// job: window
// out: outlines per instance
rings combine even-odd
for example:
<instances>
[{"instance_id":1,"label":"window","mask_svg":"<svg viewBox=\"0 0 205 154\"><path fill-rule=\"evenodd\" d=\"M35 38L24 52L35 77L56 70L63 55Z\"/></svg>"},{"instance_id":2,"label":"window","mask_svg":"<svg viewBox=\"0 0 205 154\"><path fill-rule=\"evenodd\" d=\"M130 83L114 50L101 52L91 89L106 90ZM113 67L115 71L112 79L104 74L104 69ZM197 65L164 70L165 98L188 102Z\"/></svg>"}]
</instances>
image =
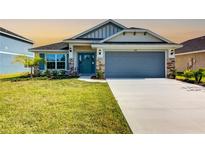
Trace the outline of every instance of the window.
<instances>
[{"instance_id":1,"label":"window","mask_svg":"<svg viewBox=\"0 0 205 154\"><path fill-rule=\"evenodd\" d=\"M63 54L58 54L57 57L57 69L65 69L65 55Z\"/></svg>"},{"instance_id":2,"label":"window","mask_svg":"<svg viewBox=\"0 0 205 154\"><path fill-rule=\"evenodd\" d=\"M47 54L46 57L47 65L47 69L55 69L55 54Z\"/></svg>"},{"instance_id":3,"label":"window","mask_svg":"<svg viewBox=\"0 0 205 154\"><path fill-rule=\"evenodd\" d=\"M47 69L55 69L55 62L47 62Z\"/></svg>"},{"instance_id":4,"label":"window","mask_svg":"<svg viewBox=\"0 0 205 154\"><path fill-rule=\"evenodd\" d=\"M47 54L46 58L48 62L49 61L54 61L55 63L55 54Z\"/></svg>"},{"instance_id":5,"label":"window","mask_svg":"<svg viewBox=\"0 0 205 154\"><path fill-rule=\"evenodd\" d=\"M65 69L65 62L57 62L57 69Z\"/></svg>"},{"instance_id":6,"label":"window","mask_svg":"<svg viewBox=\"0 0 205 154\"><path fill-rule=\"evenodd\" d=\"M47 54L46 57L47 69L65 69L65 61L66 63L65 58L65 54Z\"/></svg>"},{"instance_id":7,"label":"window","mask_svg":"<svg viewBox=\"0 0 205 154\"><path fill-rule=\"evenodd\" d=\"M65 61L65 55L63 54L57 54L57 61Z\"/></svg>"}]
</instances>

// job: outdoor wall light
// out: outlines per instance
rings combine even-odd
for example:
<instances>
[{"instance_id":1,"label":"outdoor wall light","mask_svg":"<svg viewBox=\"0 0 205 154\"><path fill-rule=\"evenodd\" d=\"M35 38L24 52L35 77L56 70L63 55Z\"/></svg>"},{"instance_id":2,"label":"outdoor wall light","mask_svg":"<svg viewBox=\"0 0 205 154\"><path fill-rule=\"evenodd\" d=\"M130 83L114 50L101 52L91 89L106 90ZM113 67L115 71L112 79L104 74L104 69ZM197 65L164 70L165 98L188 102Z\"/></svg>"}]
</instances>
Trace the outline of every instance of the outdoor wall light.
<instances>
[{"instance_id":1,"label":"outdoor wall light","mask_svg":"<svg viewBox=\"0 0 205 154\"><path fill-rule=\"evenodd\" d=\"M97 54L99 58L102 58L103 56L103 49L99 48L97 50Z\"/></svg>"},{"instance_id":2,"label":"outdoor wall light","mask_svg":"<svg viewBox=\"0 0 205 154\"><path fill-rule=\"evenodd\" d=\"M171 58L175 58L175 50L171 49L170 51L169 49L169 57Z\"/></svg>"}]
</instances>

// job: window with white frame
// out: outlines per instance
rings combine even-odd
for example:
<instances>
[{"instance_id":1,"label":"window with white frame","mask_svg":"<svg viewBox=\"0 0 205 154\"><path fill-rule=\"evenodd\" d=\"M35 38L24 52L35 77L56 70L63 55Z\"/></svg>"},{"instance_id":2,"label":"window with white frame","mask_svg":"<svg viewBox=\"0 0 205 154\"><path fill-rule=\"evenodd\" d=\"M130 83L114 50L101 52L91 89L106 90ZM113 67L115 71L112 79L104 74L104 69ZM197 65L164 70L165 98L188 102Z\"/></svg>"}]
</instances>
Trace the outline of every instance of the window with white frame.
<instances>
[{"instance_id":1,"label":"window with white frame","mask_svg":"<svg viewBox=\"0 0 205 154\"><path fill-rule=\"evenodd\" d=\"M57 69L65 69L65 55L63 54L57 54Z\"/></svg>"},{"instance_id":2,"label":"window with white frame","mask_svg":"<svg viewBox=\"0 0 205 154\"><path fill-rule=\"evenodd\" d=\"M66 63L65 65L66 61L65 54L46 54L46 61L47 69L65 69Z\"/></svg>"}]
</instances>

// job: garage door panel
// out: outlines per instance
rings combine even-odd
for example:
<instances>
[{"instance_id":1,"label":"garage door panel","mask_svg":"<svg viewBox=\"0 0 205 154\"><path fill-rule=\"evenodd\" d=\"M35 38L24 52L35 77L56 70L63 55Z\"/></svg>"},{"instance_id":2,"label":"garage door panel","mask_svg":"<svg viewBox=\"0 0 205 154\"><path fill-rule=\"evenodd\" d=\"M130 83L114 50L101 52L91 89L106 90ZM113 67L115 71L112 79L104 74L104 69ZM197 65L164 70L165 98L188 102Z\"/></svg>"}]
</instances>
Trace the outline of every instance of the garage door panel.
<instances>
[{"instance_id":1,"label":"garage door panel","mask_svg":"<svg viewBox=\"0 0 205 154\"><path fill-rule=\"evenodd\" d=\"M133 52L106 52L105 67L105 74L107 78L141 78L164 77L165 73L164 68L165 61L165 57L164 52L137 52L139 53Z\"/></svg>"}]
</instances>

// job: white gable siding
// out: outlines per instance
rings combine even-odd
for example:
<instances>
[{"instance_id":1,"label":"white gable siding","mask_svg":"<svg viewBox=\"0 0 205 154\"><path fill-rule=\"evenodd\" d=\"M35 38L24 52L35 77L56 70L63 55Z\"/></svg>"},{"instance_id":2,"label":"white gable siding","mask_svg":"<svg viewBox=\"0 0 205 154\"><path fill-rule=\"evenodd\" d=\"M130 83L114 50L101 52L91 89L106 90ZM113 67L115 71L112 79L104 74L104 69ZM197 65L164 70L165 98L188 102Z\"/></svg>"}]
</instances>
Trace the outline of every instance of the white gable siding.
<instances>
[{"instance_id":1,"label":"white gable siding","mask_svg":"<svg viewBox=\"0 0 205 154\"><path fill-rule=\"evenodd\" d=\"M105 42L163 42L163 41L156 37L148 33L138 32L134 35L134 33L132 32L125 32L124 36L123 33L114 37L111 39Z\"/></svg>"},{"instance_id":2,"label":"white gable siding","mask_svg":"<svg viewBox=\"0 0 205 154\"><path fill-rule=\"evenodd\" d=\"M96 29L81 36L78 38L95 39L104 39L112 35L117 33L118 32L122 30L122 28L118 26L111 23L107 23L109 24L103 25L103 26Z\"/></svg>"}]
</instances>

